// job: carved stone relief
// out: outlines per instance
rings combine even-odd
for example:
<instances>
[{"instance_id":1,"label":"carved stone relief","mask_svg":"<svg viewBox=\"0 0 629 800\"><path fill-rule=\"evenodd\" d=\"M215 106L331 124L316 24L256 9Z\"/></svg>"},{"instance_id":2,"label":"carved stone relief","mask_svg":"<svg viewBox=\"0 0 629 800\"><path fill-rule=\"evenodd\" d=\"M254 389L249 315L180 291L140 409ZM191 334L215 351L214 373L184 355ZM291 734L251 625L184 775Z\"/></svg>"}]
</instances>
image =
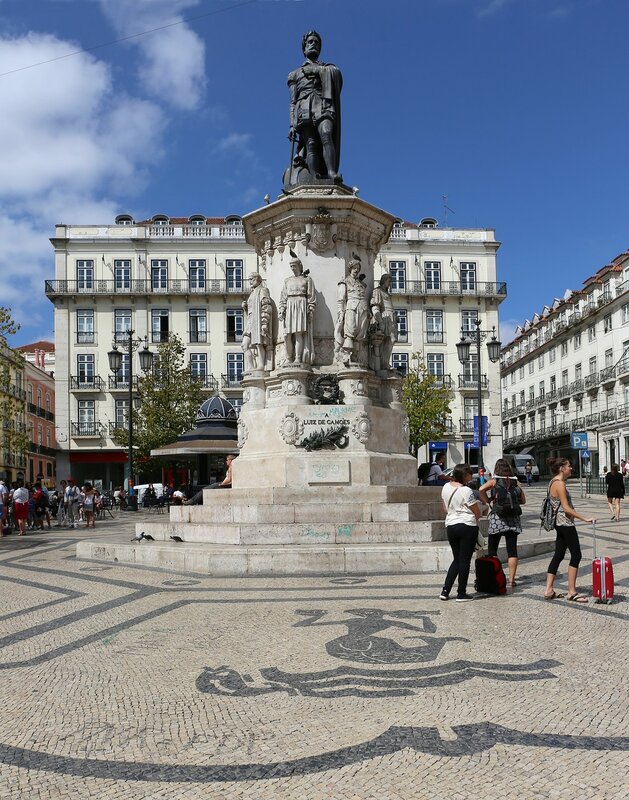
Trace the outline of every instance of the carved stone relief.
<instances>
[{"instance_id":1,"label":"carved stone relief","mask_svg":"<svg viewBox=\"0 0 629 800\"><path fill-rule=\"evenodd\" d=\"M278 428L280 435L285 443L289 445L294 445L301 437L303 433L303 423L294 412L287 412L282 419Z\"/></svg>"},{"instance_id":2,"label":"carved stone relief","mask_svg":"<svg viewBox=\"0 0 629 800\"><path fill-rule=\"evenodd\" d=\"M353 421L351 429L353 434L362 444L366 444L369 438L371 430L371 423L368 414L365 412L360 412L354 421Z\"/></svg>"},{"instance_id":3,"label":"carved stone relief","mask_svg":"<svg viewBox=\"0 0 629 800\"><path fill-rule=\"evenodd\" d=\"M243 447L248 439L249 432L247 426L242 417L238 417L238 447L241 448Z\"/></svg>"}]
</instances>

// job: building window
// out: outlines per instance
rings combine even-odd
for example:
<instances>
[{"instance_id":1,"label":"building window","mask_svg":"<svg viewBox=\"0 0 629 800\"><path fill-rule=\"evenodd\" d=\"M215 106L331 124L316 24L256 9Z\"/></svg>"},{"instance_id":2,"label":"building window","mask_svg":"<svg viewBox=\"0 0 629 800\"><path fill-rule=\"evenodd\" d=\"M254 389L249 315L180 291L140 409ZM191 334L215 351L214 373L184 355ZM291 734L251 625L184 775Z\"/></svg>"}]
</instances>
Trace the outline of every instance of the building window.
<instances>
[{"instance_id":1,"label":"building window","mask_svg":"<svg viewBox=\"0 0 629 800\"><path fill-rule=\"evenodd\" d=\"M169 313L167 309L156 309L151 311L151 321L152 341L158 343L167 341L169 333Z\"/></svg>"},{"instance_id":2,"label":"building window","mask_svg":"<svg viewBox=\"0 0 629 800\"><path fill-rule=\"evenodd\" d=\"M603 321L604 329L604 333L607 333L612 330L612 314L608 314L604 317Z\"/></svg>"},{"instance_id":3,"label":"building window","mask_svg":"<svg viewBox=\"0 0 629 800\"><path fill-rule=\"evenodd\" d=\"M613 349L609 349L605 351L605 367L609 367L613 366Z\"/></svg>"},{"instance_id":4,"label":"building window","mask_svg":"<svg viewBox=\"0 0 629 800\"><path fill-rule=\"evenodd\" d=\"M34 405L33 400L33 389L32 384L29 383L27 387L27 401L30 405Z\"/></svg>"},{"instance_id":5,"label":"building window","mask_svg":"<svg viewBox=\"0 0 629 800\"><path fill-rule=\"evenodd\" d=\"M206 281L206 264L205 260L197 260L189 260L189 283L190 291L202 291L205 289Z\"/></svg>"},{"instance_id":6,"label":"building window","mask_svg":"<svg viewBox=\"0 0 629 800\"><path fill-rule=\"evenodd\" d=\"M46 394L46 402L45 409L48 414L52 413L51 412L51 398L49 394Z\"/></svg>"},{"instance_id":7,"label":"building window","mask_svg":"<svg viewBox=\"0 0 629 800\"><path fill-rule=\"evenodd\" d=\"M478 387L478 376L479 378L477 358L474 355L462 364L463 372L463 377L466 385Z\"/></svg>"},{"instance_id":8,"label":"building window","mask_svg":"<svg viewBox=\"0 0 629 800\"><path fill-rule=\"evenodd\" d=\"M443 324L443 311L439 310L428 310L426 313L426 325L427 343L444 343Z\"/></svg>"},{"instance_id":9,"label":"building window","mask_svg":"<svg viewBox=\"0 0 629 800\"><path fill-rule=\"evenodd\" d=\"M477 414L478 408L478 401L474 398L464 397L463 407L465 428L469 430L473 429L474 418Z\"/></svg>"},{"instance_id":10,"label":"building window","mask_svg":"<svg viewBox=\"0 0 629 800\"><path fill-rule=\"evenodd\" d=\"M241 260L232 259L226 261L227 289L234 291L243 289L243 261Z\"/></svg>"},{"instance_id":11,"label":"building window","mask_svg":"<svg viewBox=\"0 0 629 800\"><path fill-rule=\"evenodd\" d=\"M461 262L460 267L460 271L461 291L476 291L476 263L470 262Z\"/></svg>"},{"instance_id":12,"label":"building window","mask_svg":"<svg viewBox=\"0 0 629 800\"><path fill-rule=\"evenodd\" d=\"M535 433L535 416L534 414L529 417L530 434L531 433Z\"/></svg>"},{"instance_id":13,"label":"building window","mask_svg":"<svg viewBox=\"0 0 629 800\"><path fill-rule=\"evenodd\" d=\"M130 309L114 309L114 340L118 343L128 343L128 332L132 330L132 313Z\"/></svg>"},{"instance_id":14,"label":"building window","mask_svg":"<svg viewBox=\"0 0 629 800\"><path fill-rule=\"evenodd\" d=\"M556 390L556 376L555 375L551 376L550 375L549 384L550 384L549 389L550 392L555 392Z\"/></svg>"},{"instance_id":15,"label":"building window","mask_svg":"<svg viewBox=\"0 0 629 800\"><path fill-rule=\"evenodd\" d=\"M95 373L95 358L93 354L79 354L77 357L77 371L79 384L93 384Z\"/></svg>"},{"instance_id":16,"label":"building window","mask_svg":"<svg viewBox=\"0 0 629 800\"><path fill-rule=\"evenodd\" d=\"M189 339L191 343L205 343L208 341L207 332L207 312L203 309L190 309L189 314Z\"/></svg>"},{"instance_id":17,"label":"building window","mask_svg":"<svg viewBox=\"0 0 629 800\"><path fill-rule=\"evenodd\" d=\"M516 376L515 371L512 371L510 374L510 385L514 385L516 380Z\"/></svg>"},{"instance_id":18,"label":"building window","mask_svg":"<svg viewBox=\"0 0 629 800\"><path fill-rule=\"evenodd\" d=\"M232 309L226 309L226 340L228 343L235 342L241 342L242 340L244 325L244 314L242 309Z\"/></svg>"},{"instance_id":19,"label":"building window","mask_svg":"<svg viewBox=\"0 0 629 800\"><path fill-rule=\"evenodd\" d=\"M534 359L531 359L528 364L528 373L533 375L535 367L535 363Z\"/></svg>"},{"instance_id":20,"label":"building window","mask_svg":"<svg viewBox=\"0 0 629 800\"><path fill-rule=\"evenodd\" d=\"M568 370L567 369L562 371L561 376L561 387L568 386L569 380L568 374Z\"/></svg>"},{"instance_id":21,"label":"building window","mask_svg":"<svg viewBox=\"0 0 629 800\"><path fill-rule=\"evenodd\" d=\"M596 373L597 369L597 358L598 357L594 356L589 359L589 374L592 375Z\"/></svg>"},{"instance_id":22,"label":"building window","mask_svg":"<svg viewBox=\"0 0 629 800\"><path fill-rule=\"evenodd\" d=\"M244 369L244 355L241 351L240 353L227 353L227 378L229 386L240 384Z\"/></svg>"},{"instance_id":23,"label":"building window","mask_svg":"<svg viewBox=\"0 0 629 800\"><path fill-rule=\"evenodd\" d=\"M391 261L389 264L389 272L391 279L391 285L390 287L391 291L403 292L406 287L406 262L402 261Z\"/></svg>"},{"instance_id":24,"label":"building window","mask_svg":"<svg viewBox=\"0 0 629 800\"><path fill-rule=\"evenodd\" d=\"M39 388L37 390L37 404L38 408L42 408L43 399L42 390L43 389Z\"/></svg>"},{"instance_id":25,"label":"building window","mask_svg":"<svg viewBox=\"0 0 629 800\"><path fill-rule=\"evenodd\" d=\"M556 358L556 351L554 347L548 351L549 359L549 363L551 363L555 362Z\"/></svg>"},{"instance_id":26,"label":"building window","mask_svg":"<svg viewBox=\"0 0 629 800\"><path fill-rule=\"evenodd\" d=\"M540 369L544 367L544 362L545 360L544 353L541 353L538 359L538 366Z\"/></svg>"},{"instance_id":27,"label":"building window","mask_svg":"<svg viewBox=\"0 0 629 800\"><path fill-rule=\"evenodd\" d=\"M561 343L561 357L563 357L567 356L568 352L568 345L567 341Z\"/></svg>"},{"instance_id":28,"label":"building window","mask_svg":"<svg viewBox=\"0 0 629 800\"><path fill-rule=\"evenodd\" d=\"M518 379L520 380L524 379L524 366L521 366L518 371Z\"/></svg>"},{"instance_id":29,"label":"building window","mask_svg":"<svg viewBox=\"0 0 629 800\"><path fill-rule=\"evenodd\" d=\"M191 376L196 379L205 379L207 375L207 355L204 353L190 353L190 366Z\"/></svg>"},{"instance_id":30,"label":"building window","mask_svg":"<svg viewBox=\"0 0 629 800\"><path fill-rule=\"evenodd\" d=\"M130 260L122 259L114 259L114 274L115 290L130 290L131 272L131 264Z\"/></svg>"},{"instance_id":31,"label":"building window","mask_svg":"<svg viewBox=\"0 0 629 800\"><path fill-rule=\"evenodd\" d=\"M46 429L46 447L49 448L51 447L51 434L50 429Z\"/></svg>"},{"instance_id":32,"label":"building window","mask_svg":"<svg viewBox=\"0 0 629 800\"><path fill-rule=\"evenodd\" d=\"M427 362L427 369L429 374L438 377L444 377L444 355L440 353L428 353L426 358Z\"/></svg>"},{"instance_id":33,"label":"building window","mask_svg":"<svg viewBox=\"0 0 629 800\"><path fill-rule=\"evenodd\" d=\"M94 433L95 429L95 400L79 400L78 403L79 428L81 433L85 434Z\"/></svg>"},{"instance_id":34,"label":"building window","mask_svg":"<svg viewBox=\"0 0 629 800\"><path fill-rule=\"evenodd\" d=\"M624 304L626 305L623 305L621 310L622 316L622 323L624 324L628 322L629 322L629 304Z\"/></svg>"},{"instance_id":35,"label":"building window","mask_svg":"<svg viewBox=\"0 0 629 800\"><path fill-rule=\"evenodd\" d=\"M87 291L93 289L94 281L94 264L93 260L77 260L76 264L77 276L77 289L80 291Z\"/></svg>"},{"instance_id":36,"label":"building window","mask_svg":"<svg viewBox=\"0 0 629 800\"><path fill-rule=\"evenodd\" d=\"M40 447L43 443L43 427L40 423L38 426L37 437L37 443Z\"/></svg>"},{"instance_id":37,"label":"building window","mask_svg":"<svg viewBox=\"0 0 629 800\"><path fill-rule=\"evenodd\" d=\"M542 432L545 429L546 425L546 416L545 411L540 411L539 414L539 427Z\"/></svg>"},{"instance_id":38,"label":"building window","mask_svg":"<svg viewBox=\"0 0 629 800\"><path fill-rule=\"evenodd\" d=\"M117 388L128 388L129 380L130 376L129 357L128 353L122 353L122 361L120 370L115 375Z\"/></svg>"},{"instance_id":39,"label":"building window","mask_svg":"<svg viewBox=\"0 0 629 800\"><path fill-rule=\"evenodd\" d=\"M394 309L397 331L397 338L398 342L408 342L408 315L406 309Z\"/></svg>"},{"instance_id":40,"label":"building window","mask_svg":"<svg viewBox=\"0 0 629 800\"><path fill-rule=\"evenodd\" d=\"M239 415L244 401L242 396L236 396L234 397L230 397L229 401L234 409L237 415Z\"/></svg>"},{"instance_id":41,"label":"building window","mask_svg":"<svg viewBox=\"0 0 629 800\"><path fill-rule=\"evenodd\" d=\"M77 344L90 344L94 343L94 312L92 309L86 310L80 309L76 311L77 327Z\"/></svg>"},{"instance_id":42,"label":"building window","mask_svg":"<svg viewBox=\"0 0 629 800\"><path fill-rule=\"evenodd\" d=\"M573 346L575 351L581 348L581 333L579 332L574 335L573 342Z\"/></svg>"},{"instance_id":43,"label":"building window","mask_svg":"<svg viewBox=\"0 0 629 800\"><path fill-rule=\"evenodd\" d=\"M529 400L531 400L531 401L535 399L534 388L534 386L530 386L529 389Z\"/></svg>"},{"instance_id":44,"label":"building window","mask_svg":"<svg viewBox=\"0 0 629 800\"><path fill-rule=\"evenodd\" d=\"M392 366L394 370L398 371L401 375L405 376L408 374L409 366L409 355L406 353L398 353L394 352L392 355Z\"/></svg>"},{"instance_id":45,"label":"building window","mask_svg":"<svg viewBox=\"0 0 629 800\"><path fill-rule=\"evenodd\" d=\"M426 261L424 265L425 285L427 292L440 290L441 286L441 262Z\"/></svg>"},{"instance_id":46,"label":"building window","mask_svg":"<svg viewBox=\"0 0 629 800\"><path fill-rule=\"evenodd\" d=\"M168 285L168 261L164 259L158 259L156 260L151 260L151 289L155 292L163 292L167 291Z\"/></svg>"},{"instance_id":47,"label":"building window","mask_svg":"<svg viewBox=\"0 0 629 800\"><path fill-rule=\"evenodd\" d=\"M128 419L129 403L128 399L115 399L115 427L123 429L127 427L128 423Z\"/></svg>"},{"instance_id":48,"label":"building window","mask_svg":"<svg viewBox=\"0 0 629 800\"><path fill-rule=\"evenodd\" d=\"M539 382L539 396L540 398L544 398L545 394L545 383L543 380Z\"/></svg>"},{"instance_id":49,"label":"building window","mask_svg":"<svg viewBox=\"0 0 629 800\"><path fill-rule=\"evenodd\" d=\"M478 318L478 311L474 310L463 310L461 313L461 329L466 333L475 333L476 329L476 325L474 324Z\"/></svg>"},{"instance_id":50,"label":"building window","mask_svg":"<svg viewBox=\"0 0 629 800\"><path fill-rule=\"evenodd\" d=\"M581 364L577 364L576 366L575 364L575 380L579 381L582 377L582 368Z\"/></svg>"},{"instance_id":51,"label":"building window","mask_svg":"<svg viewBox=\"0 0 629 800\"><path fill-rule=\"evenodd\" d=\"M596 326L595 324L588 327L588 341L591 342L596 339Z\"/></svg>"}]
</instances>

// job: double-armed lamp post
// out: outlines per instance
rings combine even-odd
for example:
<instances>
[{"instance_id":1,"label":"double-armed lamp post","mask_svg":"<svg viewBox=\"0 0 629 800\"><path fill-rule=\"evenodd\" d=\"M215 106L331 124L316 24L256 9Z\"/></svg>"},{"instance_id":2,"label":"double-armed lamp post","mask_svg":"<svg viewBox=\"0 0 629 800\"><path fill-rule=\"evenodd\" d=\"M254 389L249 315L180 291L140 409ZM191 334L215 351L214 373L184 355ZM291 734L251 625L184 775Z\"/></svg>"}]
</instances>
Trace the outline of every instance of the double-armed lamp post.
<instances>
[{"instance_id":1,"label":"double-armed lamp post","mask_svg":"<svg viewBox=\"0 0 629 800\"><path fill-rule=\"evenodd\" d=\"M144 346L139 353L140 367L144 373L151 370L155 354L149 350L147 337L140 339L133 339L134 330L127 330L122 336L126 337L126 341L122 339L128 359L128 413L127 417L128 431L128 479L133 480L133 419L132 415L133 401L133 353L143 342ZM123 352L118 349L118 336L113 343L112 350L108 352L108 357L110 369L116 375L117 381L123 365Z\"/></svg>"},{"instance_id":2,"label":"double-armed lamp post","mask_svg":"<svg viewBox=\"0 0 629 800\"><path fill-rule=\"evenodd\" d=\"M461 364L469 363L470 357L471 344L476 343L477 396L478 418L478 439L479 459L478 468L484 468L483 447L483 441L482 392L481 359L481 343L488 335L488 331L480 331L481 320L477 318L474 323L476 330L472 331L461 330L461 340L456 344L458 358ZM501 343L495 336L495 325L492 329L492 338L487 344L488 356L491 363L496 363L500 357Z\"/></svg>"}]
</instances>

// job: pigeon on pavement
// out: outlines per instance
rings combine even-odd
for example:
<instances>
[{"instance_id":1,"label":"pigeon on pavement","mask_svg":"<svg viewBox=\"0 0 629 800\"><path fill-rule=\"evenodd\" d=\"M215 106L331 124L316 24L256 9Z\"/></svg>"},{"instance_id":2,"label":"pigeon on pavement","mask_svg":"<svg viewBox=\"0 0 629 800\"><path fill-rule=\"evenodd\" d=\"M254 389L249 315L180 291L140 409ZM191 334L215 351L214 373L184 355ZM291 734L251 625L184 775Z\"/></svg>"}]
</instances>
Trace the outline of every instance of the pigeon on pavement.
<instances>
[{"instance_id":1,"label":"pigeon on pavement","mask_svg":"<svg viewBox=\"0 0 629 800\"><path fill-rule=\"evenodd\" d=\"M184 542L183 538L177 535L172 535L171 534L170 539L176 542Z\"/></svg>"}]
</instances>

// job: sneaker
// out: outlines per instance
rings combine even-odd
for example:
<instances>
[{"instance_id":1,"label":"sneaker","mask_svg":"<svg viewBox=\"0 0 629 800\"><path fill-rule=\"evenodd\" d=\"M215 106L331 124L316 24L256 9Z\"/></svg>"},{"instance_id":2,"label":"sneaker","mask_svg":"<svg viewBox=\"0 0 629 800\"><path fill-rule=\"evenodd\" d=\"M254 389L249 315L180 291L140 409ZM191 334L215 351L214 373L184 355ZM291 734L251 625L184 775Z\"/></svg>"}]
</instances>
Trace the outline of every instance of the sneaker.
<instances>
[{"instance_id":1,"label":"sneaker","mask_svg":"<svg viewBox=\"0 0 629 800\"><path fill-rule=\"evenodd\" d=\"M464 594L466 595L457 596L456 598L456 602L465 602L474 600L473 596L472 596L468 594Z\"/></svg>"},{"instance_id":2,"label":"sneaker","mask_svg":"<svg viewBox=\"0 0 629 800\"><path fill-rule=\"evenodd\" d=\"M439 599L443 601L447 601L449 598L449 594L444 588L439 595Z\"/></svg>"}]
</instances>

